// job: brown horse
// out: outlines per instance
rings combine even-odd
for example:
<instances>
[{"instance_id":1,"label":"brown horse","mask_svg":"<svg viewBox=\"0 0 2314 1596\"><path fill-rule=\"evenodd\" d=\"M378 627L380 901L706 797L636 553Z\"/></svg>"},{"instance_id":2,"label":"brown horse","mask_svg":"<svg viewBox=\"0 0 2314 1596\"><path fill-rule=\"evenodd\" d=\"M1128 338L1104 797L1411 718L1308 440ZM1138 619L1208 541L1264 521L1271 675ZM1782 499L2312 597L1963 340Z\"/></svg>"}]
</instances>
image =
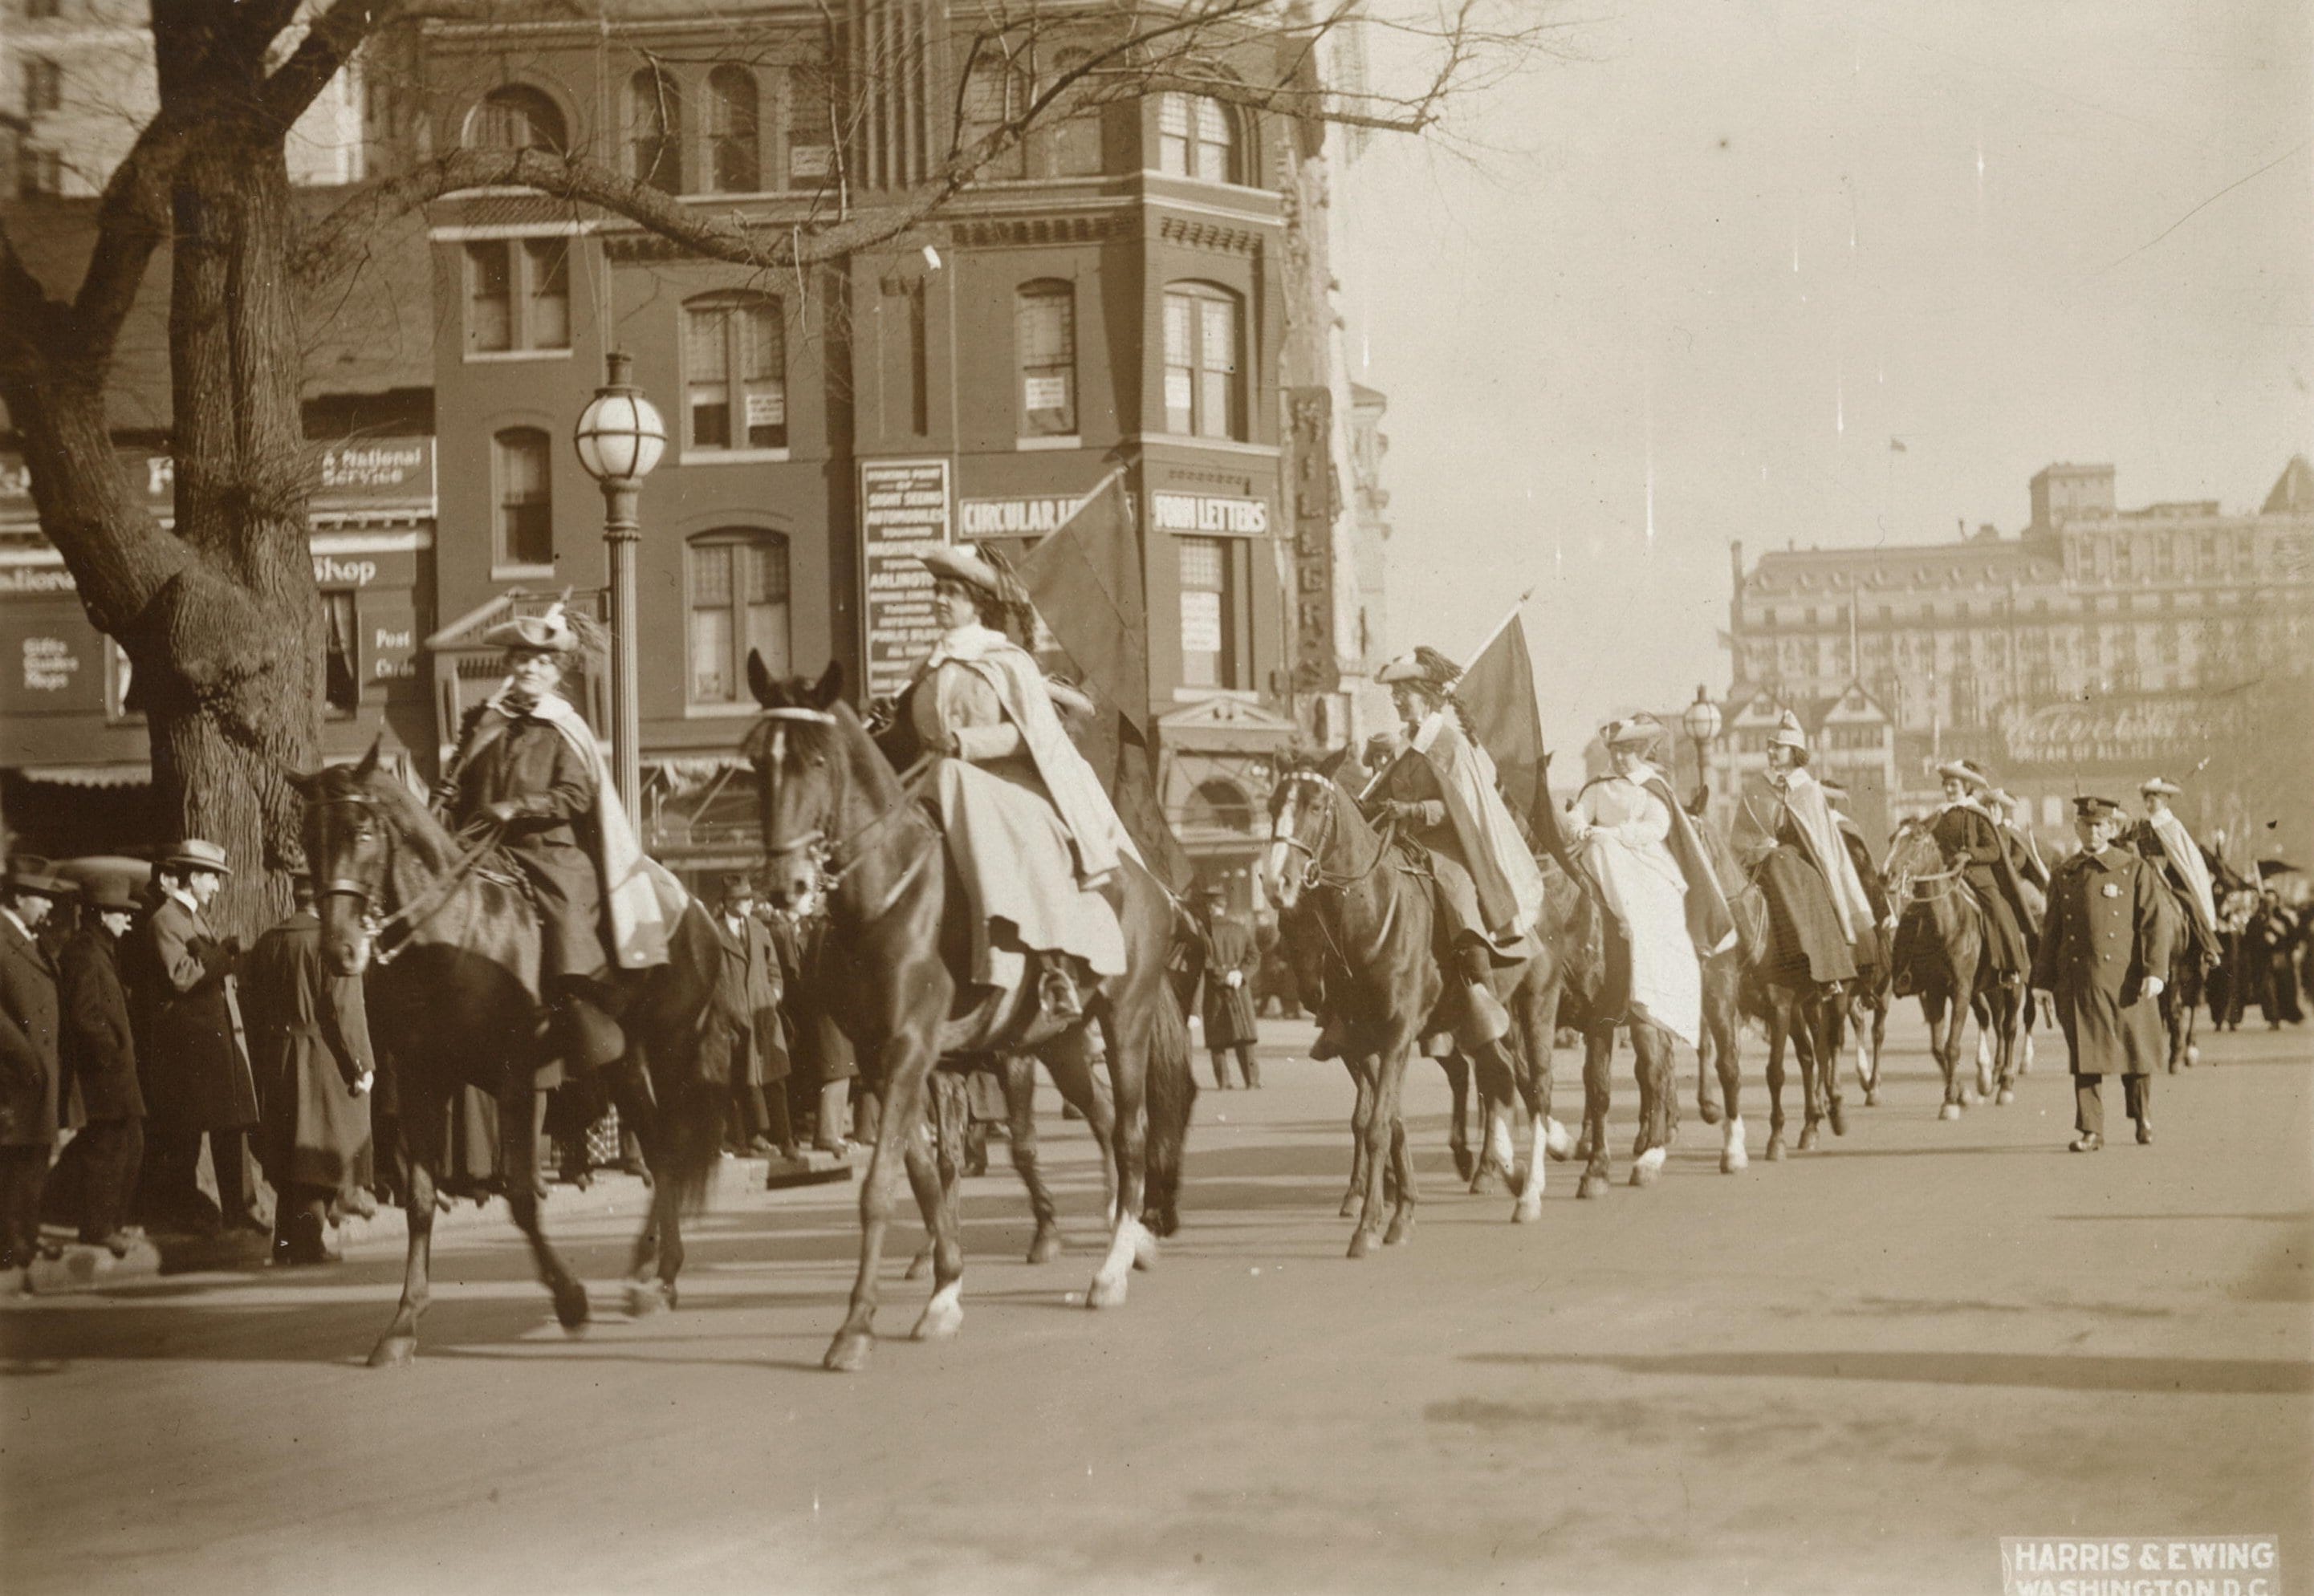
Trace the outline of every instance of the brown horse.
<instances>
[{"instance_id":1,"label":"brown horse","mask_svg":"<svg viewBox=\"0 0 2314 1596\"><path fill-rule=\"evenodd\" d=\"M338 973L363 975L370 1034L396 1071L401 1134L408 1161L406 1275L398 1310L368 1360L373 1367L406 1363L416 1352L418 1324L428 1305L436 1179L452 1095L469 1084L496 1097L508 1164L507 1199L563 1327L576 1333L588 1318L587 1294L552 1247L540 1226L534 1112L542 1054L536 982L542 936L533 904L508 877L488 869L489 840L454 839L403 784L378 771L375 745L358 765L288 777L305 800L304 846L315 882L324 956ZM639 974L622 995L628 1056L603 1070L625 1124L636 1129L655 1177L651 1213L635 1250L636 1275L656 1258L657 1282L636 1281L630 1292L637 1307L672 1306L684 1253L680 1216L697 1204L719 1160L728 1059L703 1044L705 1018L721 964L720 946L705 911L686 897L668 925L669 963Z\"/></svg>"},{"instance_id":2,"label":"brown horse","mask_svg":"<svg viewBox=\"0 0 2314 1596\"><path fill-rule=\"evenodd\" d=\"M1155 1239L1142 1219L1146 1177L1145 1080L1161 1010L1172 1002L1164 971L1175 929L1174 905L1162 886L1130 859L1122 872L1126 973L1103 980L1089 995L1084 1018L1064 1025L1040 1014L1033 988L961 1005L972 927L939 828L841 697L842 670L833 664L817 682L773 683L758 657L750 657L749 684L765 712L746 746L757 773L773 898L789 904L828 896L830 967L825 1002L883 1090L884 1110L861 1195L862 1250L849 1310L823 1362L832 1371L864 1369L872 1350L880 1261L903 1163L933 1241L935 1291L914 1333L921 1339L954 1334L961 1322L962 1257L954 1192L926 1135L927 1081L941 1057L1030 1054L1064 1068L1089 1056L1087 1026L1099 1026L1111 1082L1118 1177L1110 1244L1085 1296L1089 1307L1124 1302L1131 1267L1153 1261Z\"/></svg>"},{"instance_id":3,"label":"brown horse","mask_svg":"<svg viewBox=\"0 0 2314 1596\"><path fill-rule=\"evenodd\" d=\"M1893 989L1897 996L1918 995L1930 1034L1930 1047L1945 1082L1939 1119L1958 1120L1969 1101L1968 1084L1961 1068L1963 1030L1973 1015L1980 1028L1976 1087L1978 1096L2013 1101L2012 1066L2019 1018L2026 1006L2024 992L2000 987L1983 906L1977 903L1957 867L1947 867L1929 827L1910 819L1897 828L1886 869L1893 904L1898 905L1899 921L1891 953Z\"/></svg>"}]
</instances>

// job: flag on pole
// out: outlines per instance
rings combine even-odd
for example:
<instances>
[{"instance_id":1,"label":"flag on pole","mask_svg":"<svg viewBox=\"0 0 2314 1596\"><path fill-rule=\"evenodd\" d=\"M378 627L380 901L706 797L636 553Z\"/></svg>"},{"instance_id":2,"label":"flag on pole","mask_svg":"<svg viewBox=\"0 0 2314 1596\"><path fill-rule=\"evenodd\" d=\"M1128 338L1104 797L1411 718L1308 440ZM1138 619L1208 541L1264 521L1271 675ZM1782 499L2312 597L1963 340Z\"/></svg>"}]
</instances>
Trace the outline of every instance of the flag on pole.
<instances>
[{"instance_id":1,"label":"flag on pole","mask_svg":"<svg viewBox=\"0 0 2314 1596\"><path fill-rule=\"evenodd\" d=\"M1038 542L1018 564L1018 573L1042 619L1100 701L1113 706L1137 727L1145 730L1149 701L1145 610L1139 550L1120 471L1093 492L1062 526Z\"/></svg>"},{"instance_id":2,"label":"flag on pole","mask_svg":"<svg viewBox=\"0 0 2314 1596\"><path fill-rule=\"evenodd\" d=\"M1515 609L1466 667L1453 693L1466 712L1479 738L1496 765L1499 788L1507 807L1526 824L1532 838L1578 881L1583 879L1566 844L1544 772L1547 761L1531 657L1521 612Z\"/></svg>"}]
</instances>

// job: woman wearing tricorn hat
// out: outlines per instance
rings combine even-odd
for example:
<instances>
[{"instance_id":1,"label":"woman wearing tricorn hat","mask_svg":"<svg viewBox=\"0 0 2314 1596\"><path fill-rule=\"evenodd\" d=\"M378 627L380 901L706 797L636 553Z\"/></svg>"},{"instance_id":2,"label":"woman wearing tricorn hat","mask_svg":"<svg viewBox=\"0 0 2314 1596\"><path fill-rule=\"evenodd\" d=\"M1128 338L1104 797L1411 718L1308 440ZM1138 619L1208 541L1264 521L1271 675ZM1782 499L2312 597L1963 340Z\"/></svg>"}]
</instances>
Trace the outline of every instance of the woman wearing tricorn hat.
<instances>
[{"instance_id":1,"label":"woman wearing tricorn hat","mask_svg":"<svg viewBox=\"0 0 2314 1596\"><path fill-rule=\"evenodd\" d=\"M1424 645L1382 666L1375 680L1389 687L1408 736L1407 744L1370 788L1377 815L1395 819L1431 858L1442 970L1463 992L1463 1015L1455 1035L1466 1052L1498 1041L1509 1029L1509 1016L1488 986L1493 966L1532 956L1530 934L1543 907L1544 877L1498 792L1496 768L1451 696L1461 668L1439 652Z\"/></svg>"},{"instance_id":2,"label":"woman wearing tricorn hat","mask_svg":"<svg viewBox=\"0 0 2314 1596\"><path fill-rule=\"evenodd\" d=\"M1010 990L1022 980L1029 955L1037 955L1037 989L1041 1006L1055 1018L1074 1018L1082 1013L1082 983L1125 972L1125 945L1116 913L1102 890L1131 848L1106 790L1062 725L1037 661L1003 630L1028 613L1028 596L1010 573L976 550L941 545L920 557L933 578L933 608L943 632L895 708L924 752L943 755L932 785L947 842L974 913L973 983Z\"/></svg>"},{"instance_id":3,"label":"woman wearing tricorn hat","mask_svg":"<svg viewBox=\"0 0 2314 1596\"><path fill-rule=\"evenodd\" d=\"M580 643L560 603L539 615L517 617L489 629L483 640L506 650L507 677L495 692L469 714L437 797L461 827L489 820L503 825L503 847L523 875L539 913L542 935L540 995L554 1019L549 1036L558 1062L576 1070L613 1063L625 1051L623 1038L605 1010L603 986L620 970L646 968L667 962L665 923L641 853L592 729L560 689L564 669ZM540 1086L561 1084L550 1068Z\"/></svg>"},{"instance_id":4,"label":"woman wearing tricorn hat","mask_svg":"<svg viewBox=\"0 0 2314 1596\"><path fill-rule=\"evenodd\" d=\"M2031 922L2018 873L2000 825L1983 799L1992 784L1987 774L1972 762L1958 759L1938 766L1947 800L1930 823L1930 833L1949 869L1956 868L1985 911L1990 954L2001 985L2020 984L2033 959L2026 929Z\"/></svg>"},{"instance_id":5,"label":"woman wearing tricorn hat","mask_svg":"<svg viewBox=\"0 0 2314 1596\"><path fill-rule=\"evenodd\" d=\"M1822 789L1812 772L1806 735L1796 716L1787 711L1771 739L1768 754L1770 780L1779 799L1773 849L1754 870L1769 905L1774 962L1788 973L1822 984L1855 980L1859 955L1869 960L1877 940L1876 918Z\"/></svg>"}]
</instances>

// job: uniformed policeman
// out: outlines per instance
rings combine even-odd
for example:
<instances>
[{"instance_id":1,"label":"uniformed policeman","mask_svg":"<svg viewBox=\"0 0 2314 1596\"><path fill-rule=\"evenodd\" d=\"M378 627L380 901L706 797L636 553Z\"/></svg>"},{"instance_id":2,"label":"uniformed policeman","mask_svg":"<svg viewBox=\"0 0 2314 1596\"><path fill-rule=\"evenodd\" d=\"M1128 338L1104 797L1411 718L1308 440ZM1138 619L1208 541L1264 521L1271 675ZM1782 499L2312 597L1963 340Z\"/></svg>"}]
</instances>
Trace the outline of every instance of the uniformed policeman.
<instances>
[{"instance_id":1,"label":"uniformed policeman","mask_svg":"<svg viewBox=\"0 0 2314 1596\"><path fill-rule=\"evenodd\" d=\"M2033 967L2033 988L2050 993L2069 1048L2076 1087L2078 1134L2069 1146L2075 1152L2093 1152L2103 1146L2102 1076L2111 1073L2124 1077L2127 1112L2136 1123L2137 1142L2151 1142L2150 1100L2152 1075L2167 1060L2166 1035L2156 1003L2171 956L2172 921L2161 900L2164 887L2153 865L2136 853L2113 845L2124 822L2121 807L2108 798L2076 798L2075 826L2082 850L2058 866L2052 877L2046 921Z\"/></svg>"}]
</instances>

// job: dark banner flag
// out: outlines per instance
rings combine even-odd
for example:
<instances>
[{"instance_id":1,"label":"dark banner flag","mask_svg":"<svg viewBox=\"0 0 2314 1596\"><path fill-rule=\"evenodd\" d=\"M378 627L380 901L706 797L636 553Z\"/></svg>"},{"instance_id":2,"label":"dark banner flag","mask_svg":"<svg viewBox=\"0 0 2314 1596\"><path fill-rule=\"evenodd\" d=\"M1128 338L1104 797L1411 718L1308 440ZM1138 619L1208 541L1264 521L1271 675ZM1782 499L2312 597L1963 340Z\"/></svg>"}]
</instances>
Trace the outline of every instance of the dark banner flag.
<instances>
[{"instance_id":1,"label":"dark banner flag","mask_svg":"<svg viewBox=\"0 0 2314 1596\"><path fill-rule=\"evenodd\" d=\"M1154 727L1150 722L1145 613L1140 553L1121 472L1091 494L1069 519L1016 561L1016 569L1046 627L1066 653L1099 707L1095 720L1082 738L1083 752L1109 792L1120 819L1153 872L1178 895L1189 890L1194 868L1165 818L1158 793Z\"/></svg>"},{"instance_id":2,"label":"dark banner flag","mask_svg":"<svg viewBox=\"0 0 2314 1596\"><path fill-rule=\"evenodd\" d=\"M1571 860L1545 777L1546 757L1531 657L1521 613L1516 610L1468 665L1453 694L1467 713L1479 741L1493 760L1505 803L1529 830L1531 837L1577 880L1585 879Z\"/></svg>"}]
</instances>

